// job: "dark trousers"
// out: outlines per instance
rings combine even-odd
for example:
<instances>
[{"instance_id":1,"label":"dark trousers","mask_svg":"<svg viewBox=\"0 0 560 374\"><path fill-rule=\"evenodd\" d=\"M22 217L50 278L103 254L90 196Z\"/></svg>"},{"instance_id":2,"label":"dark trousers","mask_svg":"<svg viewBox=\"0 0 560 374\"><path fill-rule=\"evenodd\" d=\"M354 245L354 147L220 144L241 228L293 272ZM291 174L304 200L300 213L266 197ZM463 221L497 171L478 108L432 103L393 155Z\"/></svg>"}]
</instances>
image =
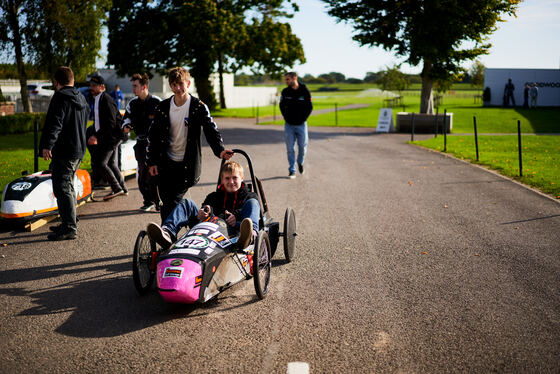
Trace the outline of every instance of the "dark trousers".
<instances>
[{"instance_id":1,"label":"dark trousers","mask_svg":"<svg viewBox=\"0 0 560 374\"><path fill-rule=\"evenodd\" d=\"M96 164L98 157L98 150L99 148L97 144L93 145L87 144L87 148L90 154L91 158L91 164L92 172L91 176L93 185L100 183L103 179L102 175L98 172L98 165ZM95 128L93 124L87 128L86 133L86 139L88 139L93 135L95 135Z\"/></svg>"},{"instance_id":2,"label":"dark trousers","mask_svg":"<svg viewBox=\"0 0 560 374\"><path fill-rule=\"evenodd\" d=\"M162 203L160 213L163 223L175 207L183 198L188 189L186 181L186 170L182 162L177 162L167 159L162 165L158 165L158 185L159 193Z\"/></svg>"},{"instance_id":3,"label":"dark trousers","mask_svg":"<svg viewBox=\"0 0 560 374\"><path fill-rule=\"evenodd\" d=\"M125 184L120 170L118 166L118 149L120 142L114 145L104 144L98 144L97 155L95 164L99 173L108 184L110 185L113 192L117 192L121 190L126 190Z\"/></svg>"},{"instance_id":4,"label":"dark trousers","mask_svg":"<svg viewBox=\"0 0 560 374\"><path fill-rule=\"evenodd\" d=\"M52 179L53 193L57 200L58 210L62 223L63 228L77 232L76 213L76 192L74 188L74 178L77 170L81 162L81 159L64 160L64 159L53 158L50 167L52 174Z\"/></svg>"},{"instance_id":5,"label":"dark trousers","mask_svg":"<svg viewBox=\"0 0 560 374\"><path fill-rule=\"evenodd\" d=\"M144 205L149 205L154 204L159 205L159 201L160 201L157 189L157 176L151 176L148 171L149 169L146 163L146 154L147 140L138 140L134 147L135 157L138 163L137 170L137 178L139 189L143 197L143 201Z\"/></svg>"}]
</instances>

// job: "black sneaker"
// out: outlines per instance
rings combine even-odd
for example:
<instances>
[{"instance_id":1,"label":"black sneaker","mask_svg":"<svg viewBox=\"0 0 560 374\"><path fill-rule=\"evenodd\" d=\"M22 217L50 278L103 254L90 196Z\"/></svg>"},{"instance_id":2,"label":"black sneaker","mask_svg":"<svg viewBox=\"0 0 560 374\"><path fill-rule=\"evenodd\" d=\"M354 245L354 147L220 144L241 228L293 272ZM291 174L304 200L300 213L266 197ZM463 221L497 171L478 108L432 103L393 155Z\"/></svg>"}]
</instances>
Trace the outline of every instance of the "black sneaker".
<instances>
[{"instance_id":1,"label":"black sneaker","mask_svg":"<svg viewBox=\"0 0 560 374\"><path fill-rule=\"evenodd\" d=\"M171 235L166 229L161 227L157 224L153 222L148 224L147 229L148 236L154 241L165 249L169 248L172 243Z\"/></svg>"},{"instance_id":2,"label":"black sneaker","mask_svg":"<svg viewBox=\"0 0 560 374\"><path fill-rule=\"evenodd\" d=\"M249 246L253 233L253 224L251 219L250 218L246 218L241 222L240 229L240 234L237 242L239 249L243 249Z\"/></svg>"},{"instance_id":3,"label":"black sneaker","mask_svg":"<svg viewBox=\"0 0 560 374\"><path fill-rule=\"evenodd\" d=\"M48 240L53 241L72 240L76 239L76 232L71 230L64 230L60 230L52 233L47 236Z\"/></svg>"},{"instance_id":4,"label":"black sneaker","mask_svg":"<svg viewBox=\"0 0 560 374\"><path fill-rule=\"evenodd\" d=\"M288 178L291 179L295 179L296 177L296 176L295 172L290 172Z\"/></svg>"},{"instance_id":5,"label":"black sneaker","mask_svg":"<svg viewBox=\"0 0 560 374\"><path fill-rule=\"evenodd\" d=\"M141 211L148 212L156 211L156 205L152 203L146 203L141 207L139 208Z\"/></svg>"},{"instance_id":6,"label":"black sneaker","mask_svg":"<svg viewBox=\"0 0 560 374\"><path fill-rule=\"evenodd\" d=\"M64 227L63 228L62 224L61 224L54 226L50 226L49 229L51 232L56 232L54 233L61 231Z\"/></svg>"},{"instance_id":7,"label":"black sneaker","mask_svg":"<svg viewBox=\"0 0 560 374\"><path fill-rule=\"evenodd\" d=\"M304 172L304 168L303 164L299 164L298 162L298 169L300 174L304 174L305 170Z\"/></svg>"},{"instance_id":8,"label":"black sneaker","mask_svg":"<svg viewBox=\"0 0 560 374\"><path fill-rule=\"evenodd\" d=\"M118 190L120 191L112 192L104 196L103 199L105 201L107 201L117 196L125 194L123 190Z\"/></svg>"}]
</instances>

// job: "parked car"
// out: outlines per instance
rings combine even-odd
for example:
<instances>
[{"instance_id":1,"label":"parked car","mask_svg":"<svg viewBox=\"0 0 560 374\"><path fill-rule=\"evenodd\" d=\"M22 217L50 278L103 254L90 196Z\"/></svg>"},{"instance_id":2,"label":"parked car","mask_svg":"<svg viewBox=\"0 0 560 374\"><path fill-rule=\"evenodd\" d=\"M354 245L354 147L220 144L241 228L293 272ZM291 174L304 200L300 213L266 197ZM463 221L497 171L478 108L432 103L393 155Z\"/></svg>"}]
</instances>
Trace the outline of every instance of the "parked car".
<instances>
[{"instance_id":1,"label":"parked car","mask_svg":"<svg viewBox=\"0 0 560 374\"><path fill-rule=\"evenodd\" d=\"M30 96L47 96L49 97L53 95L55 91L53 85L50 83L37 83L35 84L29 84L28 87L28 91Z\"/></svg>"}]
</instances>

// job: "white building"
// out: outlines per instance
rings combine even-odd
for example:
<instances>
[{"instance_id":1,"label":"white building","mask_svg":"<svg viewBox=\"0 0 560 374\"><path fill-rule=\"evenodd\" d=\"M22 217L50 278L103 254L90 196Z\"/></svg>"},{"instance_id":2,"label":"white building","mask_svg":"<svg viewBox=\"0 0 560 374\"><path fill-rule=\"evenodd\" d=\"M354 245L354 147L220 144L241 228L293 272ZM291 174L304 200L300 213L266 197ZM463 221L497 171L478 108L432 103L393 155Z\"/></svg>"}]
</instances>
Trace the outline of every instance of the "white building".
<instances>
[{"instance_id":1,"label":"white building","mask_svg":"<svg viewBox=\"0 0 560 374\"><path fill-rule=\"evenodd\" d=\"M525 85L536 83L538 88L538 97L537 106L556 107L560 106L560 69L508 69L486 68L484 74L484 88L489 87L491 92L491 101L484 104L486 105L497 106L503 106L504 88L510 77L515 87L514 95L516 106L522 106L524 101L523 94Z\"/></svg>"}]
</instances>

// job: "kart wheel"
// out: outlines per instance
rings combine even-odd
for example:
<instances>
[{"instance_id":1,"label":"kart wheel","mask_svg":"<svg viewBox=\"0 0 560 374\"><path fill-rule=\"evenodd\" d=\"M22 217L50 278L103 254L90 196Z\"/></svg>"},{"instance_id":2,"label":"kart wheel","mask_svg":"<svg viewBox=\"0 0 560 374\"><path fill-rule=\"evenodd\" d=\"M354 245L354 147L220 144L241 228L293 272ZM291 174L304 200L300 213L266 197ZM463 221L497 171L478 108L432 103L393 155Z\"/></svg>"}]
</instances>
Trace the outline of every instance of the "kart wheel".
<instances>
[{"instance_id":1,"label":"kart wheel","mask_svg":"<svg viewBox=\"0 0 560 374\"><path fill-rule=\"evenodd\" d=\"M263 231L260 231L257 237L253 257L253 272L254 284L257 296L262 300L267 294L269 289L271 270L271 248L269 238L267 233Z\"/></svg>"},{"instance_id":2,"label":"kart wheel","mask_svg":"<svg viewBox=\"0 0 560 374\"><path fill-rule=\"evenodd\" d=\"M291 262L293 260L295 253L296 226L296 221L295 214L292 208L288 207L286 210L284 218L283 237L283 242L285 258L287 262Z\"/></svg>"},{"instance_id":3,"label":"kart wheel","mask_svg":"<svg viewBox=\"0 0 560 374\"><path fill-rule=\"evenodd\" d=\"M142 230L138 235L134 248L133 257L133 279L135 287L139 294L142 295L149 291L153 282L155 275L155 271L152 267L152 256L155 251L156 253L156 244L150 240L145 230Z\"/></svg>"}]
</instances>

